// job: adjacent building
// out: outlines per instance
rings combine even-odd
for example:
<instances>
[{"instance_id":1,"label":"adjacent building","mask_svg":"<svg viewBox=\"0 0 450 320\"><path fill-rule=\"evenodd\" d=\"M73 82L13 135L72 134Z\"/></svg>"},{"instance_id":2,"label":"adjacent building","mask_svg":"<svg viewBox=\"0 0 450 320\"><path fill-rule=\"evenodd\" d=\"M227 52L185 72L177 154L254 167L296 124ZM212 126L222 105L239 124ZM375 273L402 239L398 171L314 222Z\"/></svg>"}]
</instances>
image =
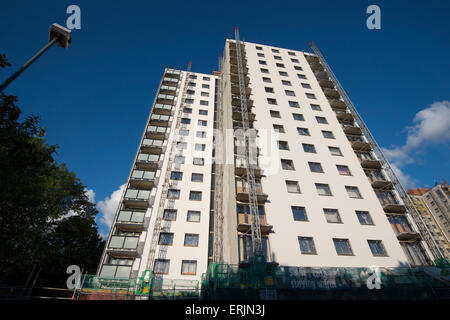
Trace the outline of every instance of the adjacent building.
<instances>
[{"instance_id":1,"label":"adjacent building","mask_svg":"<svg viewBox=\"0 0 450 320\"><path fill-rule=\"evenodd\" d=\"M101 278L126 278L140 276L146 269L165 281L198 282L212 260L245 266L257 246L268 262L286 266L309 267L390 267L427 265L434 259L433 242L420 236L425 227L413 214L399 184L367 128L318 50L313 53L227 39L219 71L211 75L167 68L162 78L133 163L97 273ZM249 129L253 135L246 140L242 132Z\"/></svg>"}]
</instances>

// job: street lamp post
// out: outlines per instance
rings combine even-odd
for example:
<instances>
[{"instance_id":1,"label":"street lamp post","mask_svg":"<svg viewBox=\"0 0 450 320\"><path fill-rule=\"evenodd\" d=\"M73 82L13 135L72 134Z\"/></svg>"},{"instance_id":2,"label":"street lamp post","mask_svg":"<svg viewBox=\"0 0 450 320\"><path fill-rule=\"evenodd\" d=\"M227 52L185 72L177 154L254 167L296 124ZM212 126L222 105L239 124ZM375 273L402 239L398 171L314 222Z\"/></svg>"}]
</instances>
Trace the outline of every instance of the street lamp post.
<instances>
[{"instance_id":1,"label":"street lamp post","mask_svg":"<svg viewBox=\"0 0 450 320\"><path fill-rule=\"evenodd\" d=\"M50 26L49 35L49 42L38 52L20 68L12 75L5 81L0 85L0 93L24 71L45 52L54 44L64 48L68 48L71 42L71 31L68 29L63 27L55 23Z\"/></svg>"}]
</instances>

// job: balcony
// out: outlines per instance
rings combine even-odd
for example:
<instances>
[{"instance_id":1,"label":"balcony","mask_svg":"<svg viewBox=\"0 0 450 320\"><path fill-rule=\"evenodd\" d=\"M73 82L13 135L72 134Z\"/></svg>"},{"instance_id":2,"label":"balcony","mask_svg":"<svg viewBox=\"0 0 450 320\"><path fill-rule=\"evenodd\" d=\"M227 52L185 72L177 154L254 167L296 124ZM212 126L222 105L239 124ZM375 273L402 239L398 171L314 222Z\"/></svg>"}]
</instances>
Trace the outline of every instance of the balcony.
<instances>
[{"instance_id":1,"label":"balcony","mask_svg":"<svg viewBox=\"0 0 450 320\"><path fill-rule=\"evenodd\" d=\"M170 115L172 114L172 105L166 104L156 103L153 108L152 112L155 114Z\"/></svg>"},{"instance_id":2,"label":"balcony","mask_svg":"<svg viewBox=\"0 0 450 320\"><path fill-rule=\"evenodd\" d=\"M237 85L239 85L239 78L237 73L230 73L231 81L233 83ZM250 78L248 76L244 76L244 82L245 86L248 86L249 82L250 82Z\"/></svg>"},{"instance_id":3,"label":"balcony","mask_svg":"<svg viewBox=\"0 0 450 320\"><path fill-rule=\"evenodd\" d=\"M152 126L162 126L167 127L169 124L170 117L169 115L165 115L157 114L152 113L151 117L150 118L150 123L148 123Z\"/></svg>"},{"instance_id":4,"label":"balcony","mask_svg":"<svg viewBox=\"0 0 450 320\"><path fill-rule=\"evenodd\" d=\"M334 109L342 110L346 110L346 105L344 101L336 99L328 99L330 106Z\"/></svg>"},{"instance_id":5,"label":"balcony","mask_svg":"<svg viewBox=\"0 0 450 320\"><path fill-rule=\"evenodd\" d=\"M177 87L162 85L161 86L159 90L160 95L161 94L165 94L176 95Z\"/></svg>"},{"instance_id":6,"label":"balcony","mask_svg":"<svg viewBox=\"0 0 450 320\"><path fill-rule=\"evenodd\" d=\"M159 160L159 155L154 154L140 153L139 153L137 158L136 161L136 168L139 169L143 170L156 171L158 168L160 163Z\"/></svg>"},{"instance_id":7,"label":"balcony","mask_svg":"<svg viewBox=\"0 0 450 320\"><path fill-rule=\"evenodd\" d=\"M367 176L369 181L374 189L392 189L393 187L393 183L384 178L384 177L380 170L364 170L366 175Z\"/></svg>"},{"instance_id":8,"label":"balcony","mask_svg":"<svg viewBox=\"0 0 450 320\"><path fill-rule=\"evenodd\" d=\"M416 240L420 238L420 234L419 233L414 231L410 225L405 215L388 215L388 221L389 221L392 228L398 239L398 240L405 241Z\"/></svg>"},{"instance_id":9,"label":"balcony","mask_svg":"<svg viewBox=\"0 0 450 320\"><path fill-rule=\"evenodd\" d=\"M144 189L149 190L154 187L156 171L149 171L137 169L135 169L132 173L129 182L130 183L130 187L138 189Z\"/></svg>"},{"instance_id":10,"label":"balcony","mask_svg":"<svg viewBox=\"0 0 450 320\"><path fill-rule=\"evenodd\" d=\"M180 79L181 75L181 71L179 70L169 69L165 72L164 76L167 77L178 79Z\"/></svg>"},{"instance_id":11,"label":"balcony","mask_svg":"<svg viewBox=\"0 0 450 320\"><path fill-rule=\"evenodd\" d=\"M120 229L126 231L136 232L140 232L143 230L144 226L145 211L122 210L118 213L118 217L115 223L115 226Z\"/></svg>"},{"instance_id":12,"label":"balcony","mask_svg":"<svg viewBox=\"0 0 450 320\"><path fill-rule=\"evenodd\" d=\"M233 95L240 95L240 89L239 85L232 84L231 87L231 91ZM245 87L245 88L247 99L249 99L251 92L251 88L249 87Z\"/></svg>"},{"instance_id":13,"label":"balcony","mask_svg":"<svg viewBox=\"0 0 450 320\"><path fill-rule=\"evenodd\" d=\"M369 152L361 152L363 153L358 152L356 153L358 160L359 160L362 167L366 169L380 169L382 166L382 162L374 158L373 157Z\"/></svg>"},{"instance_id":14,"label":"balcony","mask_svg":"<svg viewBox=\"0 0 450 320\"><path fill-rule=\"evenodd\" d=\"M251 233L252 216L248 213L237 213L238 221L237 229L239 232L247 234L247 233ZM264 215L259 214L259 219L261 232L262 234L266 234L270 232L273 228L273 226L266 223L266 216Z\"/></svg>"},{"instance_id":15,"label":"balcony","mask_svg":"<svg viewBox=\"0 0 450 320\"><path fill-rule=\"evenodd\" d=\"M179 86L178 85L179 80L175 78L165 77L164 76L162 83L162 85L170 86L175 87Z\"/></svg>"},{"instance_id":16,"label":"balcony","mask_svg":"<svg viewBox=\"0 0 450 320\"><path fill-rule=\"evenodd\" d=\"M309 62L309 64L313 72L320 71L318 72L323 71L325 70L323 66L320 62L316 61L318 62L311 61L313 62Z\"/></svg>"},{"instance_id":17,"label":"balcony","mask_svg":"<svg viewBox=\"0 0 450 320\"><path fill-rule=\"evenodd\" d=\"M327 72L325 71L318 71L314 72L314 73L317 80L330 80Z\"/></svg>"},{"instance_id":18,"label":"balcony","mask_svg":"<svg viewBox=\"0 0 450 320\"><path fill-rule=\"evenodd\" d=\"M232 95L232 106L241 108L240 107L241 105L241 100L239 95ZM249 99L246 100L247 104L247 108L249 108L249 109L253 107L253 100Z\"/></svg>"},{"instance_id":19,"label":"balcony","mask_svg":"<svg viewBox=\"0 0 450 320\"><path fill-rule=\"evenodd\" d=\"M340 121L353 121L354 119L352 113L343 111L335 111L336 115L336 118Z\"/></svg>"},{"instance_id":20,"label":"balcony","mask_svg":"<svg viewBox=\"0 0 450 320\"><path fill-rule=\"evenodd\" d=\"M128 208L147 209L150 203L150 190L146 190L134 189L129 188L128 190L127 188L123 201L124 205Z\"/></svg>"},{"instance_id":21,"label":"balcony","mask_svg":"<svg viewBox=\"0 0 450 320\"><path fill-rule=\"evenodd\" d=\"M318 57L314 55L305 55L305 57L308 63L320 63L320 61Z\"/></svg>"},{"instance_id":22,"label":"balcony","mask_svg":"<svg viewBox=\"0 0 450 320\"><path fill-rule=\"evenodd\" d=\"M139 238L138 236L124 236L116 235L111 237L107 250L107 252L111 257L124 258L135 258L137 255L138 244Z\"/></svg>"},{"instance_id":23,"label":"balcony","mask_svg":"<svg viewBox=\"0 0 450 320\"><path fill-rule=\"evenodd\" d=\"M366 151L371 150L371 146L370 143L366 142L361 136L353 136L347 135L347 137L352 146L352 148L356 151Z\"/></svg>"},{"instance_id":24,"label":"balcony","mask_svg":"<svg viewBox=\"0 0 450 320\"><path fill-rule=\"evenodd\" d=\"M237 64L238 61L237 58L235 51L233 51L233 55L230 56L230 64L238 65ZM242 63L243 65L247 65L247 60L244 55L244 57L242 59Z\"/></svg>"},{"instance_id":25,"label":"balcony","mask_svg":"<svg viewBox=\"0 0 450 320\"><path fill-rule=\"evenodd\" d=\"M243 119L243 117L240 108L236 109L234 109L232 115L232 119L235 121L242 121ZM250 112L248 112L248 120L249 122L253 122L255 119L255 114Z\"/></svg>"},{"instance_id":26,"label":"balcony","mask_svg":"<svg viewBox=\"0 0 450 320\"><path fill-rule=\"evenodd\" d=\"M344 133L354 135L362 135L362 130L361 128L356 126L353 124L340 123L343 129Z\"/></svg>"},{"instance_id":27,"label":"balcony","mask_svg":"<svg viewBox=\"0 0 450 320\"><path fill-rule=\"evenodd\" d=\"M318 80L319 84L322 88L325 88L334 89L334 83L330 80Z\"/></svg>"},{"instance_id":28,"label":"balcony","mask_svg":"<svg viewBox=\"0 0 450 320\"><path fill-rule=\"evenodd\" d=\"M235 173L237 176L241 176L246 177L247 173L247 168L244 159L236 158L235 156ZM255 178L259 178L262 176L263 172L264 171L260 168L259 167L257 161L253 167L253 171L255 176Z\"/></svg>"},{"instance_id":29,"label":"balcony","mask_svg":"<svg viewBox=\"0 0 450 320\"><path fill-rule=\"evenodd\" d=\"M388 191L389 192L376 192L376 194L382 206L384 211L387 213L406 213L406 207L402 204L399 203L393 193Z\"/></svg>"},{"instance_id":30,"label":"balcony","mask_svg":"<svg viewBox=\"0 0 450 320\"><path fill-rule=\"evenodd\" d=\"M144 138L141 146L141 150L143 153L154 154L161 154L163 151L163 146L164 140L149 139L145 138Z\"/></svg>"},{"instance_id":31,"label":"balcony","mask_svg":"<svg viewBox=\"0 0 450 320\"><path fill-rule=\"evenodd\" d=\"M164 104L173 105L175 100L175 96L174 95L162 94L158 94L157 99L157 103L162 104Z\"/></svg>"},{"instance_id":32,"label":"balcony","mask_svg":"<svg viewBox=\"0 0 450 320\"><path fill-rule=\"evenodd\" d=\"M237 181L236 186L236 198L238 201L245 202L249 202L249 191L246 185L242 183L243 180L239 181ZM259 182L257 182L256 192L257 200L258 203L263 203L267 201L268 195L264 193L263 192Z\"/></svg>"},{"instance_id":33,"label":"balcony","mask_svg":"<svg viewBox=\"0 0 450 320\"><path fill-rule=\"evenodd\" d=\"M165 139L167 134L167 129L166 127L154 126L148 126L147 129L146 134L146 138L150 139L154 139L161 140Z\"/></svg>"},{"instance_id":34,"label":"balcony","mask_svg":"<svg viewBox=\"0 0 450 320\"><path fill-rule=\"evenodd\" d=\"M233 75L234 72L234 74L238 74L238 68L237 64L230 64L230 71ZM246 77L248 73L248 68L245 66L247 65L243 65L243 72Z\"/></svg>"},{"instance_id":35,"label":"balcony","mask_svg":"<svg viewBox=\"0 0 450 320\"><path fill-rule=\"evenodd\" d=\"M234 143L234 153L237 154L244 156L245 154L246 148L245 150L245 145L244 141L240 141L236 139ZM259 148L256 144L256 142L254 142L250 141L249 150L251 156L256 156L256 158L259 154L260 149Z\"/></svg>"},{"instance_id":36,"label":"balcony","mask_svg":"<svg viewBox=\"0 0 450 320\"><path fill-rule=\"evenodd\" d=\"M229 42L230 56L232 55L236 55L237 49L236 42ZM241 43L240 45L241 51L240 49L241 53L245 53L245 44Z\"/></svg>"}]
</instances>

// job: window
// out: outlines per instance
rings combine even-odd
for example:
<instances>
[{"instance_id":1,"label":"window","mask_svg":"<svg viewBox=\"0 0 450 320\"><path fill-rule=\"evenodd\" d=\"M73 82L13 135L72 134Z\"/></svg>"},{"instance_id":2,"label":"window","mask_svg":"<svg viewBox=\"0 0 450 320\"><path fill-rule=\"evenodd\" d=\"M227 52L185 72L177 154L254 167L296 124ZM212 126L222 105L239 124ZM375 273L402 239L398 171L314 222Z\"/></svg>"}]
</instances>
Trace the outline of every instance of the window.
<instances>
[{"instance_id":1,"label":"window","mask_svg":"<svg viewBox=\"0 0 450 320\"><path fill-rule=\"evenodd\" d=\"M290 107L299 108L300 108L299 103L295 101L288 101Z\"/></svg>"},{"instance_id":2,"label":"window","mask_svg":"<svg viewBox=\"0 0 450 320\"><path fill-rule=\"evenodd\" d=\"M189 201L190 200L201 201L202 199L202 192L200 191L190 191Z\"/></svg>"},{"instance_id":3,"label":"window","mask_svg":"<svg viewBox=\"0 0 450 320\"><path fill-rule=\"evenodd\" d=\"M320 106L321 105L314 104L310 104L312 110L317 111L322 111L322 110Z\"/></svg>"},{"instance_id":4,"label":"window","mask_svg":"<svg viewBox=\"0 0 450 320\"><path fill-rule=\"evenodd\" d=\"M284 127L281 125L273 124L274 131L280 133L285 133Z\"/></svg>"},{"instance_id":5,"label":"window","mask_svg":"<svg viewBox=\"0 0 450 320\"><path fill-rule=\"evenodd\" d=\"M207 137L206 136L206 132L204 131L197 131L196 133L196 137L203 138Z\"/></svg>"},{"instance_id":6,"label":"window","mask_svg":"<svg viewBox=\"0 0 450 320\"><path fill-rule=\"evenodd\" d=\"M171 221L175 221L176 219L177 214L177 210L171 209L166 209L164 210L163 219L166 220Z\"/></svg>"},{"instance_id":7,"label":"window","mask_svg":"<svg viewBox=\"0 0 450 320\"><path fill-rule=\"evenodd\" d=\"M193 79L197 79L197 76L195 75L190 75L190 77L188 78Z\"/></svg>"},{"instance_id":8,"label":"window","mask_svg":"<svg viewBox=\"0 0 450 320\"><path fill-rule=\"evenodd\" d=\"M262 53L257 53L257 56L260 57L264 57L266 56Z\"/></svg>"},{"instance_id":9,"label":"window","mask_svg":"<svg viewBox=\"0 0 450 320\"><path fill-rule=\"evenodd\" d=\"M292 160L285 159L281 159L282 168L286 170L295 170L294 165Z\"/></svg>"},{"instance_id":10,"label":"window","mask_svg":"<svg viewBox=\"0 0 450 320\"><path fill-rule=\"evenodd\" d=\"M265 92L270 93L274 93L274 89L270 87L265 87ZM276 99L272 99L270 100L275 100ZM269 102L269 99L267 99L268 100Z\"/></svg>"},{"instance_id":11,"label":"window","mask_svg":"<svg viewBox=\"0 0 450 320\"><path fill-rule=\"evenodd\" d=\"M254 47L258 50L262 50L264 49L260 46L259 46Z\"/></svg>"},{"instance_id":12,"label":"window","mask_svg":"<svg viewBox=\"0 0 450 320\"><path fill-rule=\"evenodd\" d=\"M270 83L271 83L271 79L266 77L261 78L263 79L263 82Z\"/></svg>"},{"instance_id":13,"label":"window","mask_svg":"<svg viewBox=\"0 0 450 320\"><path fill-rule=\"evenodd\" d=\"M200 211L195 211L189 210L187 213L187 221L190 222L200 222Z\"/></svg>"},{"instance_id":14,"label":"window","mask_svg":"<svg viewBox=\"0 0 450 320\"><path fill-rule=\"evenodd\" d=\"M277 118L281 118L280 113L279 111L271 110L270 109L270 113L271 117Z\"/></svg>"},{"instance_id":15,"label":"window","mask_svg":"<svg viewBox=\"0 0 450 320\"><path fill-rule=\"evenodd\" d=\"M300 246L300 250L302 254L317 254L316 251L314 243L312 237L298 237L299 244Z\"/></svg>"},{"instance_id":16,"label":"window","mask_svg":"<svg viewBox=\"0 0 450 320\"><path fill-rule=\"evenodd\" d=\"M291 114L293 115L294 120L300 121L304 121L305 120L303 115L301 114L295 113Z\"/></svg>"},{"instance_id":17,"label":"window","mask_svg":"<svg viewBox=\"0 0 450 320\"><path fill-rule=\"evenodd\" d=\"M293 215L294 221L308 221L306 212L305 207L293 206L291 206L292 211Z\"/></svg>"},{"instance_id":18,"label":"window","mask_svg":"<svg viewBox=\"0 0 450 320\"><path fill-rule=\"evenodd\" d=\"M208 115L208 111L206 110L201 109L200 111L199 109L199 115Z\"/></svg>"},{"instance_id":19,"label":"window","mask_svg":"<svg viewBox=\"0 0 450 320\"><path fill-rule=\"evenodd\" d=\"M294 56L296 55L295 52L288 51L288 54Z\"/></svg>"},{"instance_id":20,"label":"window","mask_svg":"<svg viewBox=\"0 0 450 320\"><path fill-rule=\"evenodd\" d=\"M189 260L184 260L182 261L181 274L186 275L196 275L197 261Z\"/></svg>"},{"instance_id":21,"label":"window","mask_svg":"<svg viewBox=\"0 0 450 320\"><path fill-rule=\"evenodd\" d=\"M175 156L174 161L177 164L184 164L185 162L185 157L183 156Z\"/></svg>"},{"instance_id":22,"label":"window","mask_svg":"<svg viewBox=\"0 0 450 320\"><path fill-rule=\"evenodd\" d=\"M322 196L332 196L332 194L329 186L330 185L326 184L317 183L315 184L318 194Z\"/></svg>"},{"instance_id":23,"label":"window","mask_svg":"<svg viewBox=\"0 0 450 320\"><path fill-rule=\"evenodd\" d=\"M192 95L196 93L195 92L194 90L189 90L191 89L187 90L186 92L188 95Z\"/></svg>"},{"instance_id":24,"label":"window","mask_svg":"<svg viewBox=\"0 0 450 320\"><path fill-rule=\"evenodd\" d=\"M322 131L323 137L329 139L335 139L335 138L332 132L330 131Z\"/></svg>"},{"instance_id":25,"label":"window","mask_svg":"<svg viewBox=\"0 0 450 320\"><path fill-rule=\"evenodd\" d=\"M387 254L381 240L367 240L368 243L373 256L387 256Z\"/></svg>"},{"instance_id":26,"label":"window","mask_svg":"<svg viewBox=\"0 0 450 320\"><path fill-rule=\"evenodd\" d=\"M268 98L267 99L268 104L275 105L277 105L277 103L276 99Z\"/></svg>"},{"instance_id":27,"label":"window","mask_svg":"<svg viewBox=\"0 0 450 320\"><path fill-rule=\"evenodd\" d=\"M325 208L323 209L326 219L326 221L329 223L342 223L339 213L337 209L331 209Z\"/></svg>"},{"instance_id":28,"label":"window","mask_svg":"<svg viewBox=\"0 0 450 320\"><path fill-rule=\"evenodd\" d=\"M286 183L287 191L290 193L301 193L301 191L299 185L297 181L285 181Z\"/></svg>"},{"instance_id":29,"label":"window","mask_svg":"<svg viewBox=\"0 0 450 320\"><path fill-rule=\"evenodd\" d=\"M336 165L338 172L340 175L349 176L351 176L351 173L348 167L349 166L341 165Z\"/></svg>"},{"instance_id":30,"label":"window","mask_svg":"<svg viewBox=\"0 0 450 320\"><path fill-rule=\"evenodd\" d=\"M262 60L257 61L259 62L259 64L263 65L267 65L266 61Z\"/></svg>"},{"instance_id":31,"label":"window","mask_svg":"<svg viewBox=\"0 0 450 320\"><path fill-rule=\"evenodd\" d=\"M295 92L290 90L285 90L285 94L288 96L295 96Z\"/></svg>"},{"instance_id":32,"label":"window","mask_svg":"<svg viewBox=\"0 0 450 320\"><path fill-rule=\"evenodd\" d=\"M201 96L208 97L209 97L209 93L207 92L201 92Z\"/></svg>"},{"instance_id":33,"label":"window","mask_svg":"<svg viewBox=\"0 0 450 320\"><path fill-rule=\"evenodd\" d=\"M184 129L180 129L178 133L179 133L180 136L188 136L189 134L189 130Z\"/></svg>"},{"instance_id":34,"label":"window","mask_svg":"<svg viewBox=\"0 0 450 320\"><path fill-rule=\"evenodd\" d=\"M283 85L292 86L291 82L286 80L282 80L282 83Z\"/></svg>"},{"instance_id":35,"label":"window","mask_svg":"<svg viewBox=\"0 0 450 320\"><path fill-rule=\"evenodd\" d=\"M361 225L374 225L374 224L370 215L368 211L355 211L358 219Z\"/></svg>"},{"instance_id":36,"label":"window","mask_svg":"<svg viewBox=\"0 0 450 320\"><path fill-rule=\"evenodd\" d=\"M311 88L310 84L306 83L301 83L302 87L304 88L311 89Z\"/></svg>"},{"instance_id":37,"label":"window","mask_svg":"<svg viewBox=\"0 0 450 320\"><path fill-rule=\"evenodd\" d=\"M322 117L316 116L316 119L319 124L328 124L328 123L325 117Z\"/></svg>"},{"instance_id":38,"label":"window","mask_svg":"<svg viewBox=\"0 0 450 320\"><path fill-rule=\"evenodd\" d=\"M310 93L305 93L306 97L310 99L316 99L315 95Z\"/></svg>"},{"instance_id":39,"label":"window","mask_svg":"<svg viewBox=\"0 0 450 320\"><path fill-rule=\"evenodd\" d=\"M279 67L284 68L285 67L284 64L280 63L276 63L276 66Z\"/></svg>"},{"instance_id":40,"label":"window","mask_svg":"<svg viewBox=\"0 0 450 320\"><path fill-rule=\"evenodd\" d=\"M180 190L178 189L169 189L168 191L167 198L170 199L179 199L180 197Z\"/></svg>"},{"instance_id":41,"label":"window","mask_svg":"<svg viewBox=\"0 0 450 320\"><path fill-rule=\"evenodd\" d=\"M190 124L191 120L188 118L182 118L180 122L183 124Z\"/></svg>"},{"instance_id":42,"label":"window","mask_svg":"<svg viewBox=\"0 0 450 320\"><path fill-rule=\"evenodd\" d=\"M269 70L264 68L262 68L260 69L261 73L265 73L268 74L269 72Z\"/></svg>"},{"instance_id":43,"label":"window","mask_svg":"<svg viewBox=\"0 0 450 320\"><path fill-rule=\"evenodd\" d=\"M291 58L291 61L295 63L299 63L299 60L297 59Z\"/></svg>"},{"instance_id":44,"label":"window","mask_svg":"<svg viewBox=\"0 0 450 320\"><path fill-rule=\"evenodd\" d=\"M193 182L203 182L203 174L201 173L192 173L191 180Z\"/></svg>"},{"instance_id":45,"label":"window","mask_svg":"<svg viewBox=\"0 0 450 320\"><path fill-rule=\"evenodd\" d=\"M320 163L314 162L308 162L308 164L310 168L311 172L319 173L323 173L324 172Z\"/></svg>"},{"instance_id":46,"label":"window","mask_svg":"<svg viewBox=\"0 0 450 320\"><path fill-rule=\"evenodd\" d=\"M282 60L281 56L274 56L274 59L277 60Z\"/></svg>"},{"instance_id":47,"label":"window","mask_svg":"<svg viewBox=\"0 0 450 320\"><path fill-rule=\"evenodd\" d=\"M208 77L203 77L202 80L206 81L210 81L210 78Z\"/></svg>"},{"instance_id":48,"label":"window","mask_svg":"<svg viewBox=\"0 0 450 320\"><path fill-rule=\"evenodd\" d=\"M312 144L302 144L304 152L311 153L316 153L315 146Z\"/></svg>"},{"instance_id":49,"label":"window","mask_svg":"<svg viewBox=\"0 0 450 320\"><path fill-rule=\"evenodd\" d=\"M331 154L331 155L336 156L342 156L342 154L340 150L340 148L336 147L328 146L330 147L328 147Z\"/></svg>"},{"instance_id":50,"label":"window","mask_svg":"<svg viewBox=\"0 0 450 320\"><path fill-rule=\"evenodd\" d=\"M309 135L309 130L307 128L303 128L297 127L297 130L300 135L309 136L310 134Z\"/></svg>"},{"instance_id":51,"label":"window","mask_svg":"<svg viewBox=\"0 0 450 320\"><path fill-rule=\"evenodd\" d=\"M154 268L153 272L157 274L166 274L169 272L169 268L170 260L164 259L156 259L154 264Z\"/></svg>"},{"instance_id":52,"label":"window","mask_svg":"<svg viewBox=\"0 0 450 320\"><path fill-rule=\"evenodd\" d=\"M282 76L288 76L288 73L283 71L279 71L279 75Z\"/></svg>"},{"instance_id":53,"label":"window","mask_svg":"<svg viewBox=\"0 0 450 320\"><path fill-rule=\"evenodd\" d=\"M301 79L307 79L305 75L301 74L297 74L298 78Z\"/></svg>"},{"instance_id":54,"label":"window","mask_svg":"<svg viewBox=\"0 0 450 320\"><path fill-rule=\"evenodd\" d=\"M200 105L206 106L210 103L208 101L204 100L200 100Z\"/></svg>"},{"instance_id":55,"label":"window","mask_svg":"<svg viewBox=\"0 0 450 320\"><path fill-rule=\"evenodd\" d=\"M333 238L334 246L335 244L336 251L338 255L353 255L353 253L348 239L339 239Z\"/></svg>"},{"instance_id":56,"label":"window","mask_svg":"<svg viewBox=\"0 0 450 320\"><path fill-rule=\"evenodd\" d=\"M193 160L193 164L196 165L204 165L204 158L200 158L194 157Z\"/></svg>"},{"instance_id":57,"label":"window","mask_svg":"<svg viewBox=\"0 0 450 320\"><path fill-rule=\"evenodd\" d=\"M198 245L199 239L199 235L197 234L185 234L184 246L192 246L197 247Z\"/></svg>"},{"instance_id":58,"label":"window","mask_svg":"<svg viewBox=\"0 0 450 320\"><path fill-rule=\"evenodd\" d=\"M188 86L195 87L196 85L196 83L194 82L190 82L189 81Z\"/></svg>"},{"instance_id":59,"label":"window","mask_svg":"<svg viewBox=\"0 0 450 320\"><path fill-rule=\"evenodd\" d=\"M281 150L289 150L289 146L287 141L278 141L278 148Z\"/></svg>"},{"instance_id":60,"label":"window","mask_svg":"<svg viewBox=\"0 0 450 320\"><path fill-rule=\"evenodd\" d=\"M350 198L356 198L361 199L362 197L360 193L358 188L354 186L345 186L345 187Z\"/></svg>"},{"instance_id":61,"label":"window","mask_svg":"<svg viewBox=\"0 0 450 320\"><path fill-rule=\"evenodd\" d=\"M270 49L273 51L271 52L278 53L279 53L279 50L277 49L272 49L274 48Z\"/></svg>"},{"instance_id":62,"label":"window","mask_svg":"<svg viewBox=\"0 0 450 320\"><path fill-rule=\"evenodd\" d=\"M181 172L173 171L172 170L170 179L175 180L182 180L183 173Z\"/></svg>"},{"instance_id":63,"label":"window","mask_svg":"<svg viewBox=\"0 0 450 320\"><path fill-rule=\"evenodd\" d=\"M209 84L208 84L202 84L202 88L208 88L209 90L210 86Z\"/></svg>"},{"instance_id":64,"label":"window","mask_svg":"<svg viewBox=\"0 0 450 320\"><path fill-rule=\"evenodd\" d=\"M303 71L302 67L298 66L294 66L295 71L296 70Z\"/></svg>"},{"instance_id":65,"label":"window","mask_svg":"<svg viewBox=\"0 0 450 320\"><path fill-rule=\"evenodd\" d=\"M206 145L204 144L195 144L195 150L198 151L205 151L206 149Z\"/></svg>"},{"instance_id":66,"label":"window","mask_svg":"<svg viewBox=\"0 0 450 320\"><path fill-rule=\"evenodd\" d=\"M193 104L194 103L194 99L186 98L185 101L186 104Z\"/></svg>"},{"instance_id":67,"label":"window","mask_svg":"<svg viewBox=\"0 0 450 320\"><path fill-rule=\"evenodd\" d=\"M173 240L174 234L172 233L161 232L160 235L158 243L160 245L171 245L173 244Z\"/></svg>"},{"instance_id":68,"label":"window","mask_svg":"<svg viewBox=\"0 0 450 320\"><path fill-rule=\"evenodd\" d=\"M207 121L205 120L198 120L198 125L201 126L207 126Z\"/></svg>"}]
</instances>

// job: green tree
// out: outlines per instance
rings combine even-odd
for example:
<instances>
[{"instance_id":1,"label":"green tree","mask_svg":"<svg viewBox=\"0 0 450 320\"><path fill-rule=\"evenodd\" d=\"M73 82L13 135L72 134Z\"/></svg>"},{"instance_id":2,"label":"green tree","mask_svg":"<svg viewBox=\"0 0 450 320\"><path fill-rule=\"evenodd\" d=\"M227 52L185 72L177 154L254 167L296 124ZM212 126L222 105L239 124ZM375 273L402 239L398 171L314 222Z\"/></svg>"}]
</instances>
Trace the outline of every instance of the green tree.
<instances>
[{"instance_id":1,"label":"green tree","mask_svg":"<svg viewBox=\"0 0 450 320\"><path fill-rule=\"evenodd\" d=\"M104 244L98 233L95 217L98 212L95 207L88 199L85 193L86 189L74 173L69 171L63 163L59 164L53 158L58 146L46 144L44 129L39 126L39 117L33 115L20 122L21 109L17 106L18 97L0 93L0 250L0 284L24 285L33 266L41 270L37 285L65 287L66 269L71 264L79 265L90 273L95 273ZM9 65L4 55L0 55L0 69Z\"/></svg>"}]
</instances>

